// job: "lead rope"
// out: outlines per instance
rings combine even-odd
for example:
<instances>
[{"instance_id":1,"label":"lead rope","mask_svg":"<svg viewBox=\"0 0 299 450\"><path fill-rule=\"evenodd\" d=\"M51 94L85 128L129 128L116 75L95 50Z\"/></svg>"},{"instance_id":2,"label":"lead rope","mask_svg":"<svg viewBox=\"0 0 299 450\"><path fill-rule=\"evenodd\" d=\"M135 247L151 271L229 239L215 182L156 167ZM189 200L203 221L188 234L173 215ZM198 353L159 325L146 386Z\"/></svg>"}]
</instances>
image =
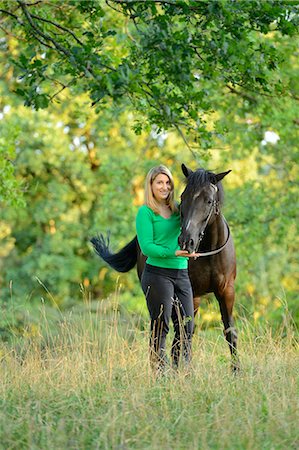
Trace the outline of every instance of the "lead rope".
<instances>
[{"instance_id":1,"label":"lead rope","mask_svg":"<svg viewBox=\"0 0 299 450\"><path fill-rule=\"evenodd\" d=\"M209 251L200 253L199 252L198 257L209 256L215 255L216 254L220 252L224 249L228 242L230 237L230 230L228 225L226 221L223 216L223 219L227 228L227 232L228 232L227 238L224 244L220 247L214 250ZM196 259L195 257L194 259Z\"/></svg>"}]
</instances>

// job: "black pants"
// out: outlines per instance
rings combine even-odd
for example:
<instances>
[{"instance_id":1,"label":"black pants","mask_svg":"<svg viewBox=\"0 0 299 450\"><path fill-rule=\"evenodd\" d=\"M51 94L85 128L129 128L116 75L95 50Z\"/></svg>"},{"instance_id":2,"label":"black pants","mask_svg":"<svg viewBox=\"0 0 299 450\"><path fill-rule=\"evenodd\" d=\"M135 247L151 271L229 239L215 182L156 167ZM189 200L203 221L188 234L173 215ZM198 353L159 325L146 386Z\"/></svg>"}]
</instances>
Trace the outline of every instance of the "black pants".
<instances>
[{"instance_id":1,"label":"black pants","mask_svg":"<svg viewBox=\"0 0 299 450\"><path fill-rule=\"evenodd\" d=\"M146 264L141 280L142 288L145 295L148 309L150 314L151 322L151 326L150 349L163 360L163 356L165 352L166 337L169 331L170 318L172 318L175 334L171 350L173 365L177 366L179 362L181 344L183 344L183 356L185 362L189 362L191 358L191 342L194 325L194 313L192 289L187 269L170 269L157 267Z\"/></svg>"}]
</instances>

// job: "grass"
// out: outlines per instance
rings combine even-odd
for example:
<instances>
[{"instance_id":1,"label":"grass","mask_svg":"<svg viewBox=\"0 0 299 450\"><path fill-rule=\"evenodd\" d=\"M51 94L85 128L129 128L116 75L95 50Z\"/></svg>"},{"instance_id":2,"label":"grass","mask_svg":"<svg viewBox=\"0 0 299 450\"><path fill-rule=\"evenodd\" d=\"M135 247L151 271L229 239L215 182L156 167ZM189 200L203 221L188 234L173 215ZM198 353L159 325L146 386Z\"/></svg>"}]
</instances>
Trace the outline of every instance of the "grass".
<instances>
[{"instance_id":1,"label":"grass","mask_svg":"<svg viewBox=\"0 0 299 450\"><path fill-rule=\"evenodd\" d=\"M223 449L297 449L299 445L298 422L298 348L292 331L274 334L270 328L256 330L247 320L239 320L239 344L242 369L239 375L232 376L228 349L220 329L197 331L193 343L193 370L189 373L183 372L156 379L149 369L147 347L149 334L127 317L120 316L114 298L110 302L93 305L78 314L62 315L56 328L50 326L42 309L40 320L40 332L1 345L0 386L0 449L56 449Z\"/></svg>"}]
</instances>

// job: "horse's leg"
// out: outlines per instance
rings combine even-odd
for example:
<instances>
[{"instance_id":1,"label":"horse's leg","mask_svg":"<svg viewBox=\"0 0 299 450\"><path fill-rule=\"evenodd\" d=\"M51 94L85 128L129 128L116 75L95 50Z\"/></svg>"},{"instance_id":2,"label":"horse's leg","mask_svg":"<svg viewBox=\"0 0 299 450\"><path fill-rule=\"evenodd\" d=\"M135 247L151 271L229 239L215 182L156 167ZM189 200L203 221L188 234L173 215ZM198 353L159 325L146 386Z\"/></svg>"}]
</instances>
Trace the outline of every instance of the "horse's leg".
<instances>
[{"instance_id":1,"label":"horse's leg","mask_svg":"<svg viewBox=\"0 0 299 450\"><path fill-rule=\"evenodd\" d=\"M238 336L234 325L234 321L232 313L235 299L235 292L233 282L226 285L225 289L220 292L215 292L216 297L219 303L222 319L224 326L224 334L229 346L232 357L232 367L233 371L237 371L239 368L239 362L237 352L237 340Z\"/></svg>"},{"instance_id":2,"label":"horse's leg","mask_svg":"<svg viewBox=\"0 0 299 450\"><path fill-rule=\"evenodd\" d=\"M196 315L198 312L199 314L200 298L201 297L193 297L194 316L194 320ZM194 334L197 327L197 324L194 324L193 334Z\"/></svg>"},{"instance_id":3,"label":"horse's leg","mask_svg":"<svg viewBox=\"0 0 299 450\"><path fill-rule=\"evenodd\" d=\"M199 309L200 303L200 297L193 297L194 313L194 318L197 313Z\"/></svg>"}]
</instances>

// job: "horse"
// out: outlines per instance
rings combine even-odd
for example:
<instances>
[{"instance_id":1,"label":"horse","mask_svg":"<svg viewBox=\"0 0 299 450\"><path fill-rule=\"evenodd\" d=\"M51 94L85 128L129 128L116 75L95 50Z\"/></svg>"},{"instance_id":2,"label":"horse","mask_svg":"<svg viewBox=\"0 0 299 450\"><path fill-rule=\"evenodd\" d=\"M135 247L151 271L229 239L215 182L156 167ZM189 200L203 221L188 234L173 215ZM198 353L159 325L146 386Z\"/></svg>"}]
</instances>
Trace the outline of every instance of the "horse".
<instances>
[{"instance_id":1,"label":"horse","mask_svg":"<svg viewBox=\"0 0 299 450\"><path fill-rule=\"evenodd\" d=\"M181 197L180 209L181 221L181 231L178 241L180 248L189 252L198 254L198 258L189 258L188 269L193 292L194 315L198 312L201 296L213 292L218 302L224 327L224 334L229 346L232 359L232 369L236 372L239 368L239 362L237 352L237 332L234 325L233 312L235 297L234 283L236 276L236 258L234 246L229 226L220 210L224 199L224 193L221 181L231 170L216 174L201 168L193 171L182 163L182 171L186 179L186 185ZM95 252L113 268L119 272L128 272L137 264L137 272L140 281L146 259L142 253L136 236L124 247L118 253L112 254L109 249L110 239L101 234L91 239Z\"/></svg>"}]
</instances>

